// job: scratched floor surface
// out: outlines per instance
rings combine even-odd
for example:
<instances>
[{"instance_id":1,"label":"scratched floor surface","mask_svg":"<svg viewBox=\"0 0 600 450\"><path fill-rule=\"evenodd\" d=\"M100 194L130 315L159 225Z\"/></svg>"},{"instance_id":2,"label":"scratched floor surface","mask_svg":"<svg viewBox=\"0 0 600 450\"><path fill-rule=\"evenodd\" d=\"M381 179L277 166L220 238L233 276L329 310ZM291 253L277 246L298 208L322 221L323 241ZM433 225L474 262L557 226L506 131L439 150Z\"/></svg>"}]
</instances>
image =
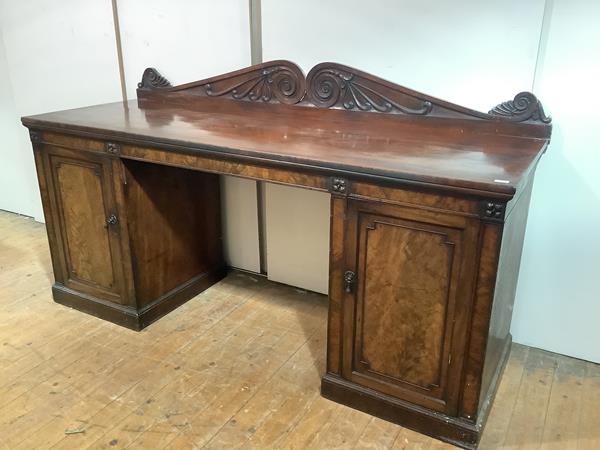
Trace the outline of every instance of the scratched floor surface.
<instances>
[{"instance_id":1,"label":"scratched floor surface","mask_svg":"<svg viewBox=\"0 0 600 450\"><path fill-rule=\"evenodd\" d=\"M0 449L118 449L270 448L323 449L436 449L453 447L319 397L320 377L324 369L327 297L235 273L138 334L52 302L50 292L52 274L44 226L17 215L0 212ZM514 345L480 448L600 449L600 366L522 346Z\"/></svg>"}]
</instances>

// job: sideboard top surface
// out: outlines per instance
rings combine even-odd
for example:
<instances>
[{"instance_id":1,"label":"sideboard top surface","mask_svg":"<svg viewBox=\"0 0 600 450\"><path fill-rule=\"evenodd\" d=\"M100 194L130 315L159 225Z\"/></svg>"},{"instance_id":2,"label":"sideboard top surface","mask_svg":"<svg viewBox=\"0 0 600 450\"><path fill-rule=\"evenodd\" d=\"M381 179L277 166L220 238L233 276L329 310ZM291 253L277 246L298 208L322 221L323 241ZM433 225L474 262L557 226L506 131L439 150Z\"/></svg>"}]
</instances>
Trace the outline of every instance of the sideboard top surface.
<instances>
[{"instance_id":1,"label":"sideboard top surface","mask_svg":"<svg viewBox=\"0 0 600 450\"><path fill-rule=\"evenodd\" d=\"M32 129L47 129L148 146L163 146L168 150L197 152L231 158L244 158L276 165L295 166L299 169L320 169L350 177L373 177L469 191L485 195L489 193L510 197L522 185L549 142L551 126L536 98L528 93L518 94L514 101L502 103L488 113L481 113L422 94L348 67L332 63L319 64L305 78L299 67L288 61L273 61L204 80L174 87L154 69L147 69L138 87L138 99L25 117L22 122Z\"/></svg>"},{"instance_id":2,"label":"sideboard top surface","mask_svg":"<svg viewBox=\"0 0 600 450\"><path fill-rule=\"evenodd\" d=\"M32 128L48 128L68 132L82 132L99 138L144 141L151 145L174 144L195 149L216 150L225 154L240 154L266 160L290 162L367 174L510 194L540 155L547 142L546 138L528 138L503 134L503 124L439 118L409 118L365 113L274 105L253 104L221 100L191 107L172 106L156 103L139 107L137 101L119 102L26 117L22 122Z\"/></svg>"}]
</instances>

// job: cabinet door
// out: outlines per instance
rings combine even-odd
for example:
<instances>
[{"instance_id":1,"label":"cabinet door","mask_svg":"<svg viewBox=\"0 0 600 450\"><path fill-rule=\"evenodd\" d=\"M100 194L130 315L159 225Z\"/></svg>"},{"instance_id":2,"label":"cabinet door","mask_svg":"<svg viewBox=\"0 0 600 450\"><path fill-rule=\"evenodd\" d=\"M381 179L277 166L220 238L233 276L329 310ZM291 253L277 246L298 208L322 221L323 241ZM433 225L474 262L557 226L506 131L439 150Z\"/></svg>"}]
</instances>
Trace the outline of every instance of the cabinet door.
<instances>
[{"instance_id":1,"label":"cabinet door","mask_svg":"<svg viewBox=\"0 0 600 450\"><path fill-rule=\"evenodd\" d=\"M55 275L57 281L74 290L116 303L124 303L123 272L119 238L120 234L120 226L114 198L113 179L110 160L96 155L73 152L47 146L47 160L51 190L50 201L54 203L53 218L57 250L61 261L61 273Z\"/></svg>"},{"instance_id":2,"label":"cabinet door","mask_svg":"<svg viewBox=\"0 0 600 450\"><path fill-rule=\"evenodd\" d=\"M454 413L457 404L468 317L471 303L472 284L478 231L478 221L464 216L446 214L418 208L349 201L348 208L345 260L347 266L344 314L343 376L354 382L421 406L448 413Z\"/></svg>"}]
</instances>

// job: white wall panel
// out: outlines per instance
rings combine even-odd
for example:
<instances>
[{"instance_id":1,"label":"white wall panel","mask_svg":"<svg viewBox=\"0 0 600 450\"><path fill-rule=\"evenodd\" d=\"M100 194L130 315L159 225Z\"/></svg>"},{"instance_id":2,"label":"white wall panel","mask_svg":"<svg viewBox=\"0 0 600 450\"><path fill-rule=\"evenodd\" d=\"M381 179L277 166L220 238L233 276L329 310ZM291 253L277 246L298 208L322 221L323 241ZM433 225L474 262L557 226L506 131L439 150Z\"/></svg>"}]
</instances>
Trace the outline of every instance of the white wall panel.
<instances>
[{"instance_id":1,"label":"white wall panel","mask_svg":"<svg viewBox=\"0 0 600 450\"><path fill-rule=\"evenodd\" d=\"M129 0L119 0L118 7L127 94L128 98L135 98L137 85L145 68L154 67L173 84L181 84L238 69L250 65L249 3L245 0L231 0L219 2L207 0L183 0L175 2L152 0L141 2ZM226 259L229 264L242 269L260 272L257 210L256 182L224 176L221 184L222 188L223 226Z\"/></svg>"},{"instance_id":2,"label":"white wall panel","mask_svg":"<svg viewBox=\"0 0 600 450\"><path fill-rule=\"evenodd\" d=\"M535 182L518 286L512 330L514 339L518 342L600 363L600 290L597 285L600 274L600 156L597 141L597 106L600 102L600 2L581 0L556 0L548 2L548 29L542 44L542 56L536 79L535 91L553 118L553 134L550 146L540 163Z\"/></svg>"},{"instance_id":3,"label":"white wall panel","mask_svg":"<svg viewBox=\"0 0 600 450\"><path fill-rule=\"evenodd\" d=\"M20 132L20 124L16 110L2 36L0 31L0 159L0 209L32 215L35 209L35 202L38 198L31 196L36 193L31 189L30 182L23 174L30 174L31 162L29 157L24 157L21 151Z\"/></svg>"},{"instance_id":4,"label":"white wall panel","mask_svg":"<svg viewBox=\"0 0 600 450\"><path fill-rule=\"evenodd\" d=\"M262 0L263 46L264 61L281 58L297 62L306 72L318 62L331 61L347 64L419 91L467 106L487 111L501 101L510 99L518 92L531 89L545 0L513 0L495 1L463 0L459 2L432 0L330 0L326 1L306 0L300 5L292 0Z\"/></svg>"},{"instance_id":5,"label":"white wall panel","mask_svg":"<svg viewBox=\"0 0 600 450\"><path fill-rule=\"evenodd\" d=\"M128 98L135 98L135 90L145 68L154 67L175 85L193 81L245 67L250 64L249 4L247 0L228 0L219 2L208 0L181 0L174 2L167 2L163 0L149 0L142 2L130 0L118 0L118 7L126 83Z\"/></svg>"},{"instance_id":6,"label":"white wall panel","mask_svg":"<svg viewBox=\"0 0 600 450\"><path fill-rule=\"evenodd\" d=\"M4 42L8 72L12 88L16 112L15 122L19 124L19 116L116 101L120 100L120 90L111 5L109 1L79 0L64 0L59 2L51 0L5 1L0 2L0 28ZM10 191L0 190L0 199L13 211L43 219L31 148L26 128L18 126L18 148L11 151L12 166L0 166L2 171L15 171L8 176L19 180ZM7 196L15 197L6 203Z\"/></svg>"},{"instance_id":7,"label":"white wall panel","mask_svg":"<svg viewBox=\"0 0 600 450\"><path fill-rule=\"evenodd\" d=\"M306 72L319 62L332 61L347 64L416 90L470 107L486 111L501 101L512 99L516 93L532 88L544 4L544 0L489 2L465 0L458 3L429 0L379 0L367 2L356 0L304 1L301 8L293 0L262 0L263 60L288 59L299 64ZM292 284L309 289L313 279L323 279L327 273L327 253L318 248L313 255L305 252L306 241L328 243L329 227L314 227L314 223L324 223L329 217L329 204L315 201L311 192L298 190L292 194L290 189L289 199L283 194L273 198L267 203L268 230L268 254L285 255L303 270L295 274ZM286 258L268 258L269 276L286 273L289 267ZM292 197L296 206L310 213L295 216L295 227L289 228L288 212ZM318 262L311 258L321 255Z\"/></svg>"}]
</instances>

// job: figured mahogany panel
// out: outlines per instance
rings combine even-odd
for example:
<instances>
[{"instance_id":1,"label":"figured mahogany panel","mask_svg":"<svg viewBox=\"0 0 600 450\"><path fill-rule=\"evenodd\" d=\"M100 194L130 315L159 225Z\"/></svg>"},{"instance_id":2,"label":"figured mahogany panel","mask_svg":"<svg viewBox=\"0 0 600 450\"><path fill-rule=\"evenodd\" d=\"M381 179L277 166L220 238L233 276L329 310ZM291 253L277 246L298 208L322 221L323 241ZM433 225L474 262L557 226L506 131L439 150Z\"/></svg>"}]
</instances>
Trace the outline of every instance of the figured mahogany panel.
<instances>
[{"instance_id":1,"label":"figured mahogany panel","mask_svg":"<svg viewBox=\"0 0 600 450\"><path fill-rule=\"evenodd\" d=\"M80 164L58 163L56 167L58 184L58 192L63 209L70 275L80 281L96 284L109 290L113 288L114 281L104 202L98 166Z\"/></svg>"},{"instance_id":2,"label":"figured mahogany panel","mask_svg":"<svg viewBox=\"0 0 600 450\"><path fill-rule=\"evenodd\" d=\"M122 262L120 257L118 219L115 211L110 164L95 158L78 158L68 151L51 148L48 156L51 184L53 193L51 204L55 205L54 214L50 219L54 222L53 227L57 234L56 241L60 249L62 273L60 279L67 287L83 291L98 297L118 303L125 302L122 292Z\"/></svg>"},{"instance_id":3,"label":"figured mahogany panel","mask_svg":"<svg viewBox=\"0 0 600 450\"><path fill-rule=\"evenodd\" d=\"M457 271L452 269L455 261L455 248L460 236L457 232L411 222L372 217L361 217L361 242L359 272L364 278L359 302L361 326L360 335L362 345L357 356L360 364L367 370L399 381L406 382L428 389L440 385L442 347L444 342L445 324L452 274L456 279ZM386 341L395 349L390 353L389 347L380 345ZM394 270L388 270L391 262Z\"/></svg>"},{"instance_id":4,"label":"figured mahogany panel","mask_svg":"<svg viewBox=\"0 0 600 450\"><path fill-rule=\"evenodd\" d=\"M456 329L453 324L469 313L474 256L476 252L478 227L476 220L462 216L406 207L349 200L349 219L346 249L347 266L356 273L355 285L348 287L354 307L344 310L352 318L352 325L345 329L344 352L344 376L357 383L436 410L450 412L456 407L466 332L465 328Z\"/></svg>"}]
</instances>

